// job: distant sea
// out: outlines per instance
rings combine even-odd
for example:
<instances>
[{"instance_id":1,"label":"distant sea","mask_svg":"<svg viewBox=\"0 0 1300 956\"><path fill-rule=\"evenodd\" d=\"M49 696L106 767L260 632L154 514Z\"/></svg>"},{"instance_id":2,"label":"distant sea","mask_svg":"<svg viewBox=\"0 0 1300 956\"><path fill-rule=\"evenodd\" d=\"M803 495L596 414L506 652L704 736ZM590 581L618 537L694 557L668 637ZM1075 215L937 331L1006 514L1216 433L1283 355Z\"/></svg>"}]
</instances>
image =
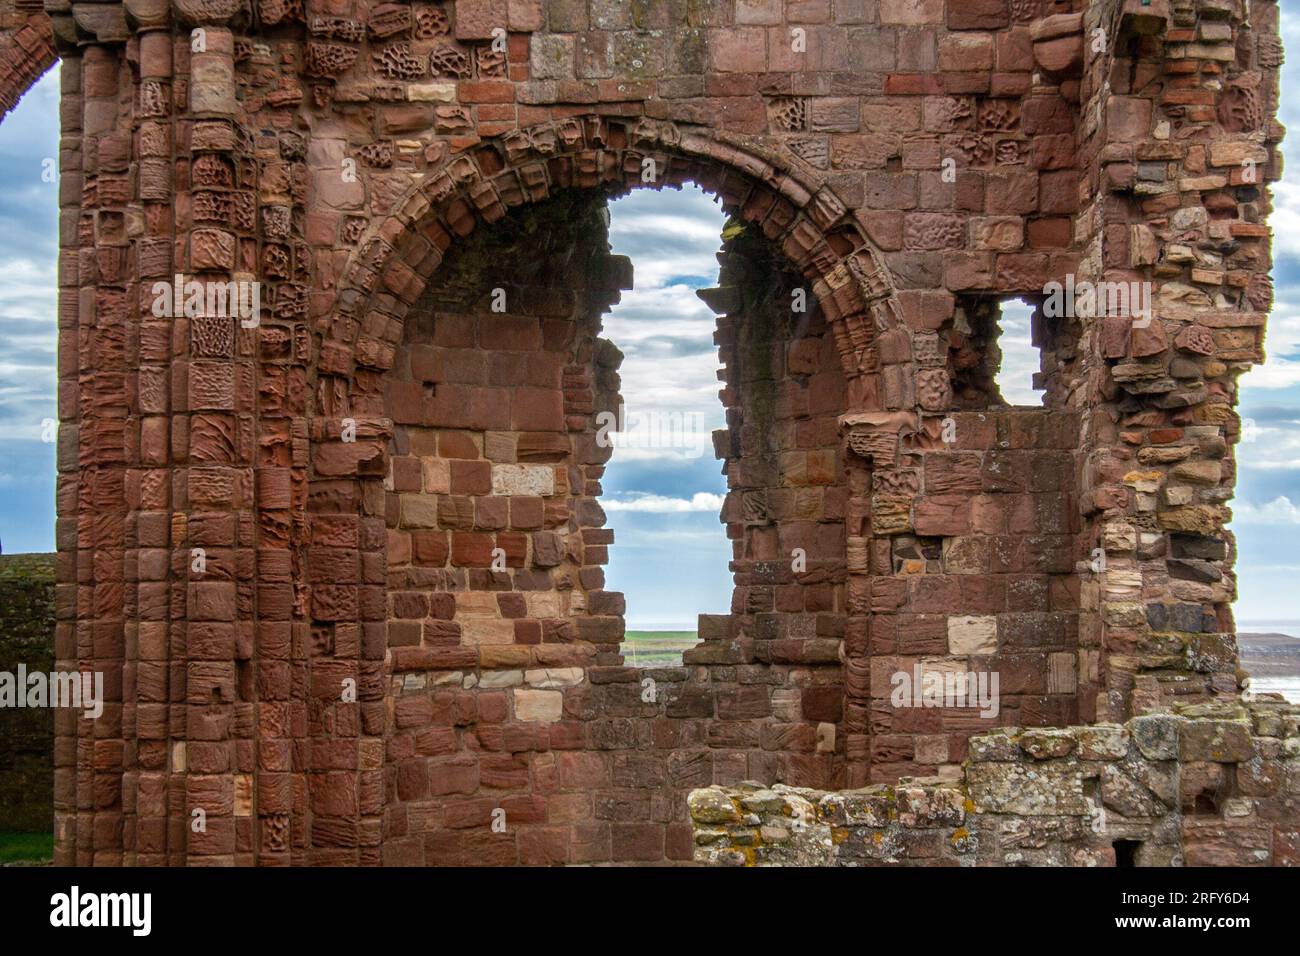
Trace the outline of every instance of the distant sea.
<instances>
[{"instance_id":1,"label":"distant sea","mask_svg":"<svg viewBox=\"0 0 1300 956\"><path fill-rule=\"evenodd\" d=\"M1238 619L1235 624L1237 632L1260 633L1280 633L1300 639L1300 619L1254 619L1242 620Z\"/></svg>"},{"instance_id":2,"label":"distant sea","mask_svg":"<svg viewBox=\"0 0 1300 956\"><path fill-rule=\"evenodd\" d=\"M1278 692L1291 702L1300 703L1300 619L1239 619L1236 623L1239 646L1242 652L1242 665L1252 674L1250 688L1254 693Z\"/></svg>"},{"instance_id":3,"label":"distant sea","mask_svg":"<svg viewBox=\"0 0 1300 956\"><path fill-rule=\"evenodd\" d=\"M1300 703L1300 678L1294 677L1251 677L1250 690L1255 693L1280 693L1287 700L1293 703Z\"/></svg>"}]
</instances>

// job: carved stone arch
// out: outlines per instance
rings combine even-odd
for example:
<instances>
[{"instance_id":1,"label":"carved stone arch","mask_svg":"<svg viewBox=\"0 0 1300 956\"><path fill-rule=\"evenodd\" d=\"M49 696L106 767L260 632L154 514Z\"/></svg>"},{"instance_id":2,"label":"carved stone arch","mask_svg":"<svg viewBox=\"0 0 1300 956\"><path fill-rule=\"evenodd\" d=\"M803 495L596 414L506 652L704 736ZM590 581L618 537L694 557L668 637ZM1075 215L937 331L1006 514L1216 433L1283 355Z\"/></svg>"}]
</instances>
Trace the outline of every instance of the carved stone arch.
<instances>
[{"instance_id":1,"label":"carved stone arch","mask_svg":"<svg viewBox=\"0 0 1300 956\"><path fill-rule=\"evenodd\" d=\"M55 64L58 58L51 21L38 3L33 4L30 0L19 0L14 5L19 16L26 14L26 19L17 26L0 34L0 117L7 116L17 105L22 96Z\"/></svg>"},{"instance_id":2,"label":"carved stone arch","mask_svg":"<svg viewBox=\"0 0 1300 956\"><path fill-rule=\"evenodd\" d=\"M632 121L588 115L511 131L452 158L428 174L393 205L394 211L363 236L343 273L332 317L319 346L317 412L327 417L382 414L380 408L355 388L356 369L386 370L402 334L404 320L452 245L480 225L500 220L511 208L542 201L564 188L603 188L617 191L696 182L758 226L808 280L832 330L850 388L851 409L879 408L881 364L877 336L900 326L892 281L884 262L849 209L830 185L813 181L776 156L720 132L647 119ZM646 180L647 161L655 163Z\"/></svg>"}]
</instances>

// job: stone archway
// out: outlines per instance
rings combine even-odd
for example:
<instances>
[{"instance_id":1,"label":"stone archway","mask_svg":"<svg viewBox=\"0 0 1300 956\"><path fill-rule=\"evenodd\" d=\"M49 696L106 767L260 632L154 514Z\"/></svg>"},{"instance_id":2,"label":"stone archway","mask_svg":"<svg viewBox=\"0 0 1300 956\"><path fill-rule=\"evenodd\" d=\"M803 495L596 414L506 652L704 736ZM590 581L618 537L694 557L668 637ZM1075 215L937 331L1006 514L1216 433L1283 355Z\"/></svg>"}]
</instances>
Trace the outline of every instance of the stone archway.
<instances>
[{"instance_id":1,"label":"stone archway","mask_svg":"<svg viewBox=\"0 0 1300 956\"><path fill-rule=\"evenodd\" d=\"M604 192L693 181L717 192L729 208L756 227L755 236L790 263L798 282L810 282L850 393L856 387L861 401L879 402L881 370L873 348L876 335L897 325L897 311L879 257L829 190L816 192L709 134L646 121L632 124L592 116L510 134L448 164L396 203L399 209L421 211L392 217L360 240L358 256L342 274L337 310L328 327L342 334L322 342L316 390L320 408L334 413L311 424L314 466L303 501L303 523L312 524L311 503L339 495L342 509L356 507L361 515L376 515L380 481L390 472L385 451L392 436L384 405L384 387L410 311L427 286L437 286L439 268L470 236L515 209L544 203L553 195L573 188ZM733 757L742 759L747 721L770 714L771 702L736 684L732 673L736 665L765 663L778 673L802 664L821 675L794 708L810 715L789 759L806 759L803 769L775 769L776 777L811 783L836 779L839 752L832 727L841 709L837 627L830 622L847 608L842 599L819 614L789 614L772 605L765 614L761 603L735 618L719 618L705 623L705 644L686 658L710 676L664 690L667 699L631 710L640 720L715 717L720 727L734 721ZM438 642L450 631L462 644L389 647L390 687L397 681L444 682L451 677L468 687L514 680L513 673L530 676L548 664L596 663L588 656L563 654L563 649L477 646L462 628L511 623L499 618L458 620L459 611L451 611L452 621L437 625ZM790 563L779 549L769 555L774 543L799 533L782 531L786 519L767 512L762 493L735 492L735 513L762 504L762 516L732 514L731 526L742 541L765 526L771 528L772 543L743 549L766 559L746 558L742 567L764 568L757 580L843 581L843 560L826 560L816 552L810 572L794 576L779 570ZM407 749L408 759L388 766L388 776L398 778L398 793L389 797L389 815L427 814L433 804L461 813L453 795L431 802L429 779L474 773L477 765L470 755L420 758ZM582 607L605 618L539 621L544 627L559 626L559 635L545 640L588 642L587 626L614 625L621 614L621 596L598 591L586 595ZM555 717L584 705L564 702L592 696L592 680L601 680L598 666L589 677L583 668L536 696L554 697ZM426 599L407 589L396 600L423 608L470 601L474 592L447 593L436 586ZM487 548L488 535L452 531L451 559L438 545L435 562L450 567L479 563L454 553L459 537ZM383 649L367 639L363 659L339 661L333 666L373 677ZM384 561L383 541L372 534L357 557L359 569ZM321 628L338 630L348 611L313 599L313 616L336 621ZM510 719L522 715L534 690L506 690ZM590 707L584 720L599 728L628 705ZM408 859L405 825L392 823L400 832L385 844L393 860ZM615 841L612 858L656 852L629 836L626 846ZM676 759L712 761L709 745L700 750L684 741ZM822 469L839 454L833 413L824 432L830 443ZM316 594L309 548L298 562L307 589ZM388 731L402 741L410 739L409 722L424 717L406 717ZM385 620L371 616L354 623L362 632L382 630ZM642 678L624 671L619 679L624 688L640 689ZM533 552L520 544L519 567L532 567ZM428 706L408 697L399 699L400 706L411 712ZM890 373L901 376L907 356L897 353ZM457 508L455 486L438 504ZM674 812L668 822L679 837L681 814ZM646 159L654 163L656 175L644 183ZM693 710L673 713L682 700L694 700ZM629 823L630 833L648 825L651 833L658 824ZM743 452L729 453L745 468ZM349 641L347 653L355 656L358 646ZM627 735L624 731L576 731ZM420 531L420 541L427 545L431 536ZM379 607L371 601L367 614L374 615ZM578 290L582 288L581 277L570 278ZM562 635L576 624L575 637ZM371 680L371 698L380 693ZM669 855L685 852L675 844ZM326 662L313 660L313 672ZM606 534L593 528L583 535ZM345 490L355 477L355 492ZM737 580L754 578L747 570ZM350 346L353 366L345 360ZM589 640L608 640L593 633ZM531 183L526 194L519 184Z\"/></svg>"},{"instance_id":2,"label":"stone archway","mask_svg":"<svg viewBox=\"0 0 1300 956\"><path fill-rule=\"evenodd\" d=\"M468 235L480 221L492 223L512 207L542 200L556 189L652 186L657 189L692 180L718 195L780 247L790 262L812 281L814 293L834 328L846 375L862 381L853 405L871 408L878 400L879 360L872 349L876 335L900 323L892 285L880 255L833 188L809 180L789 163L701 127L683 127L648 119L628 121L581 114L564 121L513 131L444 163L394 204L398 211L363 235L355 258L344 271L336 311L344 337L324 340L321 353L342 362L341 351L350 349L355 365L383 369L385 338L363 333L361 322L376 311L399 322L456 238ZM391 327L383 333L390 340L397 332Z\"/></svg>"}]
</instances>

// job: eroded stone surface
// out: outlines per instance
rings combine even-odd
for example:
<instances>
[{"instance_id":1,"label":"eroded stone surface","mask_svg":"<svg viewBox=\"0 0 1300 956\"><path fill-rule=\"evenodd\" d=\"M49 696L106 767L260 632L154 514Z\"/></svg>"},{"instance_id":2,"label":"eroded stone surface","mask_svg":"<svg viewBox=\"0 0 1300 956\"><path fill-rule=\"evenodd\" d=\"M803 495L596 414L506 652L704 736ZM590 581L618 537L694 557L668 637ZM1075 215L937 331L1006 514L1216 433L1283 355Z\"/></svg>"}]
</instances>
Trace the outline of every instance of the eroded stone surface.
<instances>
[{"instance_id":1,"label":"eroded stone surface","mask_svg":"<svg viewBox=\"0 0 1300 956\"><path fill-rule=\"evenodd\" d=\"M1178 741L1194 750L1206 736L1204 719L1192 713L1164 715L1160 726L1175 746L1155 756L1124 755L1123 739L1146 737L1154 725L1140 717L1121 727L1077 727L1047 731L1013 728L970 739L971 757L960 779L946 784L924 779L829 793L776 785L764 801L753 801L750 786L713 786L690 793L696 861L724 865L1085 865L1115 865L1116 841L1129 842L1137 865L1295 865L1294 790L1283 786L1249 787L1251 796L1226 797L1236 776L1260 772L1279 781L1296 773L1296 755L1276 733L1291 733L1300 717L1300 706L1263 701L1240 711L1245 723L1232 722L1262 757L1243 756L1221 776L1208 778L1198 770L1197 754L1177 759ZM1049 735L1063 744L1045 754L1030 740ZM1095 748L1100 735L1108 741L1100 754ZM744 817L734 809L737 803L751 814Z\"/></svg>"}]
</instances>

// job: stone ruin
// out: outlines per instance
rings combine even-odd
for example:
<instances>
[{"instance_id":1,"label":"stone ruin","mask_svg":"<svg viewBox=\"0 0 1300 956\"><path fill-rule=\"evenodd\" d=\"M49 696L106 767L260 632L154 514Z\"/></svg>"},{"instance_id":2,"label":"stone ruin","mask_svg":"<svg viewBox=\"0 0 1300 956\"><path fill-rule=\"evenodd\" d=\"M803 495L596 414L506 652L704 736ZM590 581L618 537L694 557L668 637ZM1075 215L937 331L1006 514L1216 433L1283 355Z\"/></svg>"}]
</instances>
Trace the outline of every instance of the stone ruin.
<instances>
[{"instance_id":1,"label":"stone ruin","mask_svg":"<svg viewBox=\"0 0 1300 956\"><path fill-rule=\"evenodd\" d=\"M61 82L56 655L60 667L104 672L110 701L97 722L58 713L55 749L56 861L67 865L518 864L705 861L855 863L1293 863L1300 859L1299 710L1276 700L1242 700L1232 617L1234 543L1230 532L1238 375L1260 361L1271 296L1267 182L1278 178L1279 9L1273 0L252 0L0 0L0 101L6 110L58 58ZM604 588L613 537L599 500L609 450L596 440L596 415L618 405L620 352L601 336L601 316L632 281L629 262L609 253L602 207L612 195L691 182L720 197L733 222L713 291L727 428L715 435L729 490L721 516L734 549L731 614L705 617L681 667L643 671L623 665L623 597ZM1031 302L1043 408L1009 407L994 384L1000 302ZM998 674L998 712L894 704L896 675ZM195 308L167 308L176 277L206 290ZM249 283L260 293L255 314L230 307ZM792 315L791 293L803 289L813 308Z\"/></svg>"}]
</instances>

